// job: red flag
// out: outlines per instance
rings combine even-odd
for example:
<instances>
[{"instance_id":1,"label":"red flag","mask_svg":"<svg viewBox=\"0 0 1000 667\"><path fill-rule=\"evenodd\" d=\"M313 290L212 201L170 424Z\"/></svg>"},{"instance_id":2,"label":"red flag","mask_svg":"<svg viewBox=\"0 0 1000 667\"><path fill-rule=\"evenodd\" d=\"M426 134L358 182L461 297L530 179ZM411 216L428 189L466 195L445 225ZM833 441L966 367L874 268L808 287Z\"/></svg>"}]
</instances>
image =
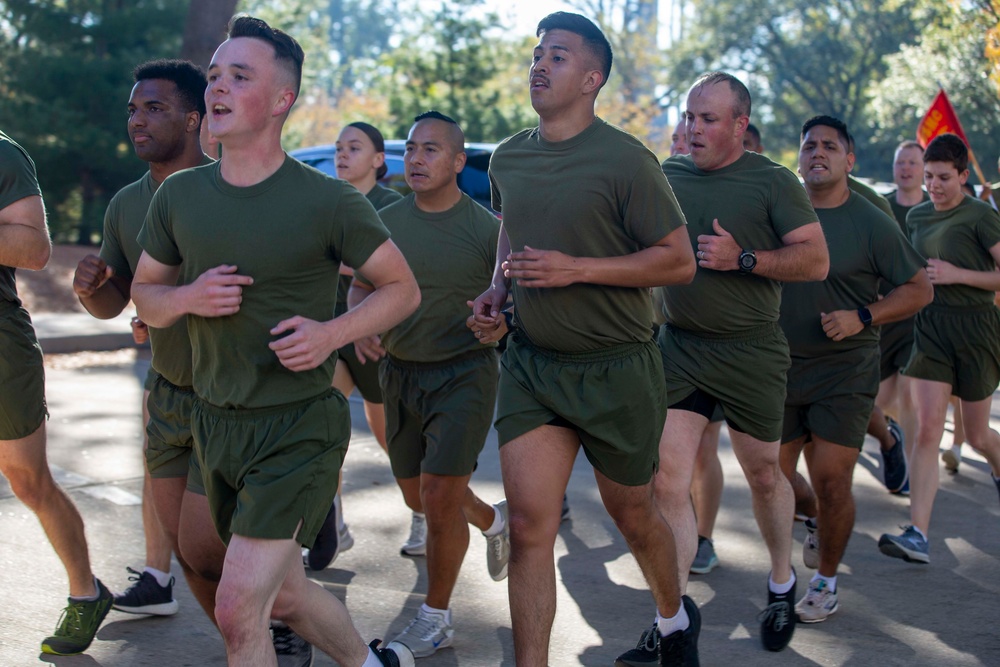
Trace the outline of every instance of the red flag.
<instances>
[{"instance_id":1,"label":"red flag","mask_svg":"<svg viewBox=\"0 0 1000 667\"><path fill-rule=\"evenodd\" d=\"M941 134L948 133L956 134L968 146L968 141L963 131L956 113L943 89L941 89L917 128L917 140L922 148L926 148L930 141Z\"/></svg>"}]
</instances>

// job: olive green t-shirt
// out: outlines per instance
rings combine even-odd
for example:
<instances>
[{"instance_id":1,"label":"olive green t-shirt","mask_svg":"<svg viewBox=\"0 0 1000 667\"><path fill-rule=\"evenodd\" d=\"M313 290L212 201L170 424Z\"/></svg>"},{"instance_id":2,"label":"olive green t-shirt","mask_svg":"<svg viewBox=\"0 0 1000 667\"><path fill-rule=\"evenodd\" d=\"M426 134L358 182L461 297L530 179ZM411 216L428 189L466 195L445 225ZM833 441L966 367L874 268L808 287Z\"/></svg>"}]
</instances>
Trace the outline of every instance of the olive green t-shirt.
<instances>
[{"instance_id":1,"label":"olive green t-shirt","mask_svg":"<svg viewBox=\"0 0 1000 667\"><path fill-rule=\"evenodd\" d=\"M377 211L393 203L402 199L402 195L396 191L380 185L376 184L365 196ZM350 275L341 275L338 282L336 309L336 314L341 314L347 311L347 297L352 278Z\"/></svg>"},{"instance_id":2,"label":"olive green t-shirt","mask_svg":"<svg viewBox=\"0 0 1000 667\"><path fill-rule=\"evenodd\" d=\"M857 193L874 205L887 215L893 216L893 211L886 200L887 199L865 183L848 175L848 186L850 190Z\"/></svg>"},{"instance_id":3,"label":"olive green t-shirt","mask_svg":"<svg viewBox=\"0 0 1000 667\"><path fill-rule=\"evenodd\" d=\"M574 257L609 257L629 255L653 245L684 224L684 217L654 155L638 139L598 118L586 130L563 142L549 142L542 138L538 129L524 130L501 143L492 156L490 166L493 208L503 213L503 225L513 251L522 251L526 245L539 250L555 250ZM568 353L583 352L620 344L648 341L651 337L651 301L648 288L631 288L579 283L559 288L523 288L515 278L512 287L517 325L536 346Z\"/></svg>"},{"instance_id":4,"label":"olive green t-shirt","mask_svg":"<svg viewBox=\"0 0 1000 667\"><path fill-rule=\"evenodd\" d=\"M913 247L925 257L944 260L959 267L979 271L992 271L997 268L989 249L1000 241L1000 214L989 205L966 195L956 207L946 211L936 211L932 202L926 202L912 208L907 217L907 226ZM934 305L953 307L970 307L987 306L993 303L994 292L966 285L938 285L934 289Z\"/></svg>"},{"instance_id":5,"label":"olive green t-shirt","mask_svg":"<svg viewBox=\"0 0 1000 667\"><path fill-rule=\"evenodd\" d=\"M821 314L841 310L857 310L877 301L878 285L882 279L894 287L905 284L927 264L900 231L893 220L857 193L852 193L842 206L816 209L826 240L830 257L830 270L825 281L787 283L783 288L780 315L780 323L788 340L791 357L817 357L845 350L878 345L880 327L867 327L855 335L838 342L826 337L821 322Z\"/></svg>"},{"instance_id":6,"label":"olive green t-shirt","mask_svg":"<svg viewBox=\"0 0 1000 667\"><path fill-rule=\"evenodd\" d=\"M722 228L732 235L742 249L773 250L782 247L783 236L818 219L803 188L791 171L756 153L745 152L736 162L716 170L704 172L696 166L690 156L674 156L664 161L662 167L675 193L688 222L692 247L697 251L697 236L714 233L713 220L717 219ZM722 335L735 334L778 321L782 283L756 275L744 275L736 271L717 271L699 267L691 284L666 286L663 290L664 317L672 326L691 331Z\"/></svg>"},{"instance_id":7,"label":"olive green t-shirt","mask_svg":"<svg viewBox=\"0 0 1000 667\"><path fill-rule=\"evenodd\" d=\"M159 185L153 178L151 172L147 172L143 177L121 189L111 200L105 214L102 245L99 256L114 269L115 274L132 281L142 250L137 238L147 214L150 202ZM188 386L192 385L191 361L192 353L185 317L168 328L148 328L152 353L151 366L168 381L177 386ZM205 155L202 164L210 164L212 160Z\"/></svg>"},{"instance_id":8,"label":"olive green t-shirt","mask_svg":"<svg viewBox=\"0 0 1000 667\"><path fill-rule=\"evenodd\" d=\"M0 211L27 196L40 196L41 192L38 183L34 164L27 152L4 133L0 132ZM20 300L17 296L14 267L0 265L0 300L20 304Z\"/></svg>"},{"instance_id":9,"label":"olive green t-shirt","mask_svg":"<svg viewBox=\"0 0 1000 667\"><path fill-rule=\"evenodd\" d=\"M419 210L413 194L379 211L380 217L411 268L421 292L421 304L411 316L383 334L382 343L390 355L403 360L418 362L439 362L482 347L466 324L469 313L467 302L473 300L492 279L495 262L500 223L494 215L463 193L460 202L447 211L434 213Z\"/></svg>"},{"instance_id":10,"label":"olive green t-shirt","mask_svg":"<svg viewBox=\"0 0 1000 667\"><path fill-rule=\"evenodd\" d=\"M905 206L898 203L896 197L898 190L894 190L884 196L892 211L893 216L904 235L908 234L906 224L906 218L909 212L915 206ZM921 189L922 197L921 203L930 201L929 194L925 191Z\"/></svg>"},{"instance_id":11,"label":"olive green t-shirt","mask_svg":"<svg viewBox=\"0 0 1000 667\"><path fill-rule=\"evenodd\" d=\"M236 187L222 180L221 162L179 172L167 178L154 196L138 240L146 252L159 263L180 267L180 284L190 284L207 270L225 264L237 266L239 274L253 277L254 283L243 288L239 313L213 318L188 315L188 330L193 347L193 383L196 393L207 402L220 407L255 408L282 405L312 398L329 389L337 356L335 352L316 369L296 373L283 367L268 344L275 339L269 331L281 321L297 315L325 323L333 314L340 261L360 267L389 236L370 203L349 184L339 181L286 156L284 164L263 182L247 187Z\"/></svg>"}]
</instances>

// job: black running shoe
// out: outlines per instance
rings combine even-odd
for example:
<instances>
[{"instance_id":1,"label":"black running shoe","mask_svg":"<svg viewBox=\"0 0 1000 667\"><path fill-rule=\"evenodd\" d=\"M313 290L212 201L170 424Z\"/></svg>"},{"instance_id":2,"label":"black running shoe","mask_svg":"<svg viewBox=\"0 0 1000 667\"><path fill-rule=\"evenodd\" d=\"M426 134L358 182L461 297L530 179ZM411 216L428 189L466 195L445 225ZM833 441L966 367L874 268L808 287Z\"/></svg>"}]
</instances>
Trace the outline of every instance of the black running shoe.
<instances>
[{"instance_id":1,"label":"black running shoe","mask_svg":"<svg viewBox=\"0 0 1000 667\"><path fill-rule=\"evenodd\" d=\"M758 615L758 619L761 623L761 637L763 645L767 650L776 652L784 649L791 640L794 633L796 621L794 609L797 580L789 591L783 594L777 594L768 589L768 606Z\"/></svg>"},{"instance_id":2,"label":"black running shoe","mask_svg":"<svg viewBox=\"0 0 1000 667\"><path fill-rule=\"evenodd\" d=\"M908 467L904 447L904 435L900 426L895 420L890 417L887 424L889 432L894 441L893 446L888 450L881 451L883 459L883 466L884 484L891 493L899 493L908 480Z\"/></svg>"},{"instance_id":3,"label":"black running shoe","mask_svg":"<svg viewBox=\"0 0 1000 667\"><path fill-rule=\"evenodd\" d=\"M175 582L172 576L167 586L160 586L156 578L149 572L139 572L127 566L130 575L129 580L133 582L127 590L114 596L114 608L123 612L137 614L145 614L166 616L176 614L178 610L178 604L172 595L172 587Z\"/></svg>"},{"instance_id":4,"label":"black running shoe","mask_svg":"<svg viewBox=\"0 0 1000 667\"><path fill-rule=\"evenodd\" d=\"M616 667L638 667L655 666L659 664L659 635L657 625L656 623L644 630L636 647L627 651L619 656L614 663Z\"/></svg>"},{"instance_id":5,"label":"black running shoe","mask_svg":"<svg viewBox=\"0 0 1000 667\"><path fill-rule=\"evenodd\" d=\"M394 650L386 648L377 648L381 641L380 639L374 639L369 643L369 647L373 651L384 667L401 667L401 660ZM413 660L411 656L408 664L413 666Z\"/></svg>"},{"instance_id":6,"label":"black running shoe","mask_svg":"<svg viewBox=\"0 0 1000 667\"><path fill-rule=\"evenodd\" d=\"M684 630L678 630L668 636L659 638L659 667L699 667L699 657L697 644L701 626L700 612L695 602L689 596L684 595L681 600L689 619L689 627Z\"/></svg>"},{"instance_id":7,"label":"black running shoe","mask_svg":"<svg viewBox=\"0 0 1000 667\"><path fill-rule=\"evenodd\" d=\"M333 502L316 538L305 559L306 566L312 571L322 571L335 560L339 552L339 535L336 502Z\"/></svg>"}]
</instances>

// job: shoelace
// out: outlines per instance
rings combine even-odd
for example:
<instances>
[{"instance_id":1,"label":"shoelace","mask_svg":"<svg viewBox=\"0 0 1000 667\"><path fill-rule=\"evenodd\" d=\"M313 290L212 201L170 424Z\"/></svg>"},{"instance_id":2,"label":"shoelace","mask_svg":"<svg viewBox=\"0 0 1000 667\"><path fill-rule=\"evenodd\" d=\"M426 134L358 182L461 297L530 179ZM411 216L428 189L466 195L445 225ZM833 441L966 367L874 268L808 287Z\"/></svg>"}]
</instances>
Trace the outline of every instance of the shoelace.
<instances>
[{"instance_id":1,"label":"shoelace","mask_svg":"<svg viewBox=\"0 0 1000 667\"><path fill-rule=\"evenodd\" d=\"M657 649L658 643L658 628L655 623L651 628L645 630L641 636L636 648L643 649L654 653Z\"/></svg>"},{"instance_id":2,"label":"shoelace","mask_svg":"<svg viewBox=\"0 0 1000 667\"><path fill-rule=\"evenodd\" d=\"M790 604L786 599L785 601L777 601L770 604L759 613L757 620L762 623L770 623L773 628L776 632L781 632L788 623Z\"/></svg>"},{"instance_id":3,"label":"shoelace","mask_svg":"<svg viewBox=\"0 0 1000 667\"><path fill-rule=\"evenodd\" d=\"M143 572L137 571L132 568L127 566L126 569L130 574L129 578L128 576L129 581L136 582L140 581L142 578Z\"/></svg>"},{"instance_id":4,"label":"shoelace","mask_svg":"<svg viewBox=\"0 0 1000 667\"><path fill-rule=\"evenodd\" d=\"M73 636L87 633L83 626L82 611L86 603L82 602L76 602L68 605L63 611L57 626L57 635Z\"/></svg>"},{"instance_id":5,"label":"shoelace","mask_svg":"<svg viewBox=\"0 0 1000 667\"><path fill-rule=\"evenodd\" d=\"M439 624L436 620L424 616L418 615L409 625L405 632L415 634L422 640L429 641L440 629Z\"/></svg>"}]
</instances>

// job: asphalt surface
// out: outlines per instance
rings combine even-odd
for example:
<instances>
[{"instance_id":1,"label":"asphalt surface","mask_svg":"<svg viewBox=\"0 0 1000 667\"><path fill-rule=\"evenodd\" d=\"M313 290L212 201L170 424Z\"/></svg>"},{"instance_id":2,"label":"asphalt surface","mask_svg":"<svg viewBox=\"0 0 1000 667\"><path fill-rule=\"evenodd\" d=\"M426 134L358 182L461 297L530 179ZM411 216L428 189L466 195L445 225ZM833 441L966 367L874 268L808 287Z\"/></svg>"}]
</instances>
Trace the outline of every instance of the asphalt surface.
<instances>
[{"instance_id":1,"label":"asphalt surface","mask_svg":"<svg viewBox=\"0 0 1000 667\"><path fill-rule=\"evenodd\" d=\"M839 575L840 610L824 623L798 627L791 645L779 655L761 649L756 616L766 603L767 557L752 515L749 491L723 430L721 453L727 484L714 538L721 566L706 576L692 576L688 591L702 610L701 657L702 665L1000 666L996 600L1000 599L1000 504L985 462L967 446L959 475L942 471L931 537L931 565L909 564L880 555L876 547L879 536L908 521L907 499L889 495L880 482L877 443L868 441L854 477L858 520ZM127 587L126 566L142 569L144 549L141 528L140 382L146 353L127 348L117 352L47 355L49 462L85 518L94 571L112 590ZM225 665L224 646L174 567L179 614L165 618L137 617L112 610L86 655L72 657L42 656L38 644L55 626L66 596L66 576L33 514L20 504L0 477L0 667L37 664L122 666ZM653 605L634 560L601 504L589 465L580 455L568 491L573 518L562 525L555 549L558 603L550 656L551 665L611 665L619 652L632 647L653 616ZM410 621L427 590L424 559L400 557L399 549L409 530L409 514L390 475L387 459L367 430L359 400L352 398L353 438L345 468L344 509L356 545L325 571L311 576L345 602L363 638L392 637ZM452 603L456 634L454 647L417 662L420 667L513 665L506 585L490 580L484 563L485 539L474 533ZM493 503L503 497L495 435L490 435L472 483L478 495ZM802 524L796 524L793 560L800 579L799 597L811 575L801 562ZM72 340L92 335L85 318L57 322ZM42 318L36 318L43 344L50 335ZM108 323L97 323L94 333L116 333ZM334 665L329 658L317 654L316 665ZM87 349L86 341L77 340L75 349Z\"/></svg>"}]
</instances>

